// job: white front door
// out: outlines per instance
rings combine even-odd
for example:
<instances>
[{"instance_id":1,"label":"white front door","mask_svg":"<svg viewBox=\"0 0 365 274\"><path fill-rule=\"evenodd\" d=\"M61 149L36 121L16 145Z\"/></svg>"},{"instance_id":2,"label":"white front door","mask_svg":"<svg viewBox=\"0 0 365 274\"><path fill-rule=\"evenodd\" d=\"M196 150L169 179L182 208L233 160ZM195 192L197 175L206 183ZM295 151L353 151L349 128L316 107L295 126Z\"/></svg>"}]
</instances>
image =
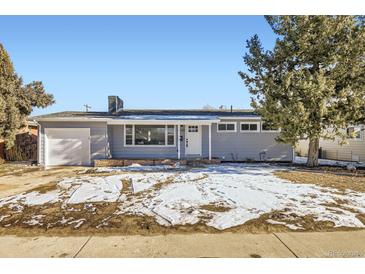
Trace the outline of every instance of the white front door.
<instances>
[{"instance_id":1,"label":"white front door","mask_svg":"<svg viewBox=\"0 0 365 274\"><path fill-rule=\"evenodd\" d=\"M186 126L185 135L185 154L188 155L197 156L201 156L202 152L202 127L200 126Z\"/></svg>"}]
</instances>

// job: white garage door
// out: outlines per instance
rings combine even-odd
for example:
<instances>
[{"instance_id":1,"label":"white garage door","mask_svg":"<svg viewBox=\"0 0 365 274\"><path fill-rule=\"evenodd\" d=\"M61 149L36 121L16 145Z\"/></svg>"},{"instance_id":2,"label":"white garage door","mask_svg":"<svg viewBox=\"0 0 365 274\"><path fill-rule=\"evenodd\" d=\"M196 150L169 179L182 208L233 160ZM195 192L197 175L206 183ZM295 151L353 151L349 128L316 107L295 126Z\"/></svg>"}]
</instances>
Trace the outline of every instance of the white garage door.
<instances>
[{"instance_id":1,"label":"white garage door","mask_svg":"<svg viewBox=\"0 0 365 274\"><path fill-rule=\"evenodd\" d=\"M90 128L56 128L52 129L46 128L45 131L45 142L46 146L45 151L46 159L45 163L47 166L58 165L90 165Z\"/></svg>"}]
</instances>

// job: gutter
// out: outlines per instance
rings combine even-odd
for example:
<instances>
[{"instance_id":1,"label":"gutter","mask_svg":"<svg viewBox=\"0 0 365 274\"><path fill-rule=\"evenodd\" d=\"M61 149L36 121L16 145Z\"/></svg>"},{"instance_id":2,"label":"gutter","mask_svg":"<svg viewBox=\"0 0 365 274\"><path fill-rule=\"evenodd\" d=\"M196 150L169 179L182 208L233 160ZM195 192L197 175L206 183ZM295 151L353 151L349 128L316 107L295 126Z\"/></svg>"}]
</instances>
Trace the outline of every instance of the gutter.
<instances>
[{"instance_id":1,"label":"gutter","mask_svg":"<svg viewBox=\"0 0 365 274\"><path fill-rule=\"evenodd\" d=\"M230 120L234 119L239 120L257 120L261 121L261 117L257 117L245 116L222 116L224 117L219 117L220 120Z\"/></svg>"},{"instance_id":2,"label":"gutter","mask_svg":"<svg viewBox=\"0 0 365 274\"><path fill-rule=\"evenodd\" d=\"M69 117L61 118L63 117L51 118L41 118L34 120L38 125L40 121L41 122L105 122L109 124L121 124L136 123L134 122L141 123L146 123L150 122L157 123L185 123L183 122L189 123L193 122L194 123L202 122L211 123L215 123L219 122L223 120L253 120L260 121L262 117L257 117L235 116L225 116L223 117L218 117L218 119L197 120L191 119L192 120L186 119L177 120L167 119L168 120L148 119L145 120L141 119L127 119L105 118L79 118Z\"/></svg>"},{"instance_id":3,"label":"gutter","mask_svg":"<svg viewBox=\"0 0 365 274\"><path fill-rule=\"evenodd\" d=\"M204 120L196 120L192 119L190 120L186 119L182 120L151 120L129 119L124 119L102 118L86 118L88 119L82 118L41 118L36 121L39 126L39 122L103 122L109 124L107 125L129 124L131 123L136 124L203 124L208 124L220 122L220 119Z\"/></svg>"},{"instance_id":4,"label":"gutter","mask_svg":"<svg viewBox=\"0 0 365 274\"><path fill-rule=\"evenodd\" d=\"M101 118L75 118L71 117L67 118L57 117L59 118L40 118L37 120L33 120L39 123L40 122L107 122L108 120L109 119Z\"/></svg>"}]
</instances>

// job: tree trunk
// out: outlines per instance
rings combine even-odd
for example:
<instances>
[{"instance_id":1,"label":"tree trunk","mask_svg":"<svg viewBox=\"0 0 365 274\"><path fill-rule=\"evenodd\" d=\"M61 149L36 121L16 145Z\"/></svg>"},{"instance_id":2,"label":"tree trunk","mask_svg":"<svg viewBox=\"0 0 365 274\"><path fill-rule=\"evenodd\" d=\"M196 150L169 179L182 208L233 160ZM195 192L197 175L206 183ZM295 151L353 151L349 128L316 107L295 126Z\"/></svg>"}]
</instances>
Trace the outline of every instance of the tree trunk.
<instances>
[{"instance_id":1,"label":"tree trunk","mask_svg":"<svg viewBox=\"0 0 365 274\"><path fill-rule=\"evenodd\" d=\"M309 142L308 155L307 166L309 167L313 167L318 166L318 161L319 143L319 138L310 138Z\"/></svg>"}]
</instances>

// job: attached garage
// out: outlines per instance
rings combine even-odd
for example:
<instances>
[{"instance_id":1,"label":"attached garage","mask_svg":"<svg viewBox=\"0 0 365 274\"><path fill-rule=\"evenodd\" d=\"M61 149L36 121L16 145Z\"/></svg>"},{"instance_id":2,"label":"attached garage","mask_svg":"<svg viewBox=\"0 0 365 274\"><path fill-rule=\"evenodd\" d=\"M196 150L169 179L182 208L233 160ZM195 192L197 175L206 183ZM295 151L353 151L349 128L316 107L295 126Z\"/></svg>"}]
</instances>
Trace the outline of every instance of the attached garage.
<instances>
[{"instance_id":1,"label":"attached garage","mask_svg":"<svg viewBox=\"0 0 365 274\"><path fill-rule=\"evenodd\" d=\"M90 128L45 128L45 166L70 165L91 165L90 152Z\"/></svg>"}]
</instances>

